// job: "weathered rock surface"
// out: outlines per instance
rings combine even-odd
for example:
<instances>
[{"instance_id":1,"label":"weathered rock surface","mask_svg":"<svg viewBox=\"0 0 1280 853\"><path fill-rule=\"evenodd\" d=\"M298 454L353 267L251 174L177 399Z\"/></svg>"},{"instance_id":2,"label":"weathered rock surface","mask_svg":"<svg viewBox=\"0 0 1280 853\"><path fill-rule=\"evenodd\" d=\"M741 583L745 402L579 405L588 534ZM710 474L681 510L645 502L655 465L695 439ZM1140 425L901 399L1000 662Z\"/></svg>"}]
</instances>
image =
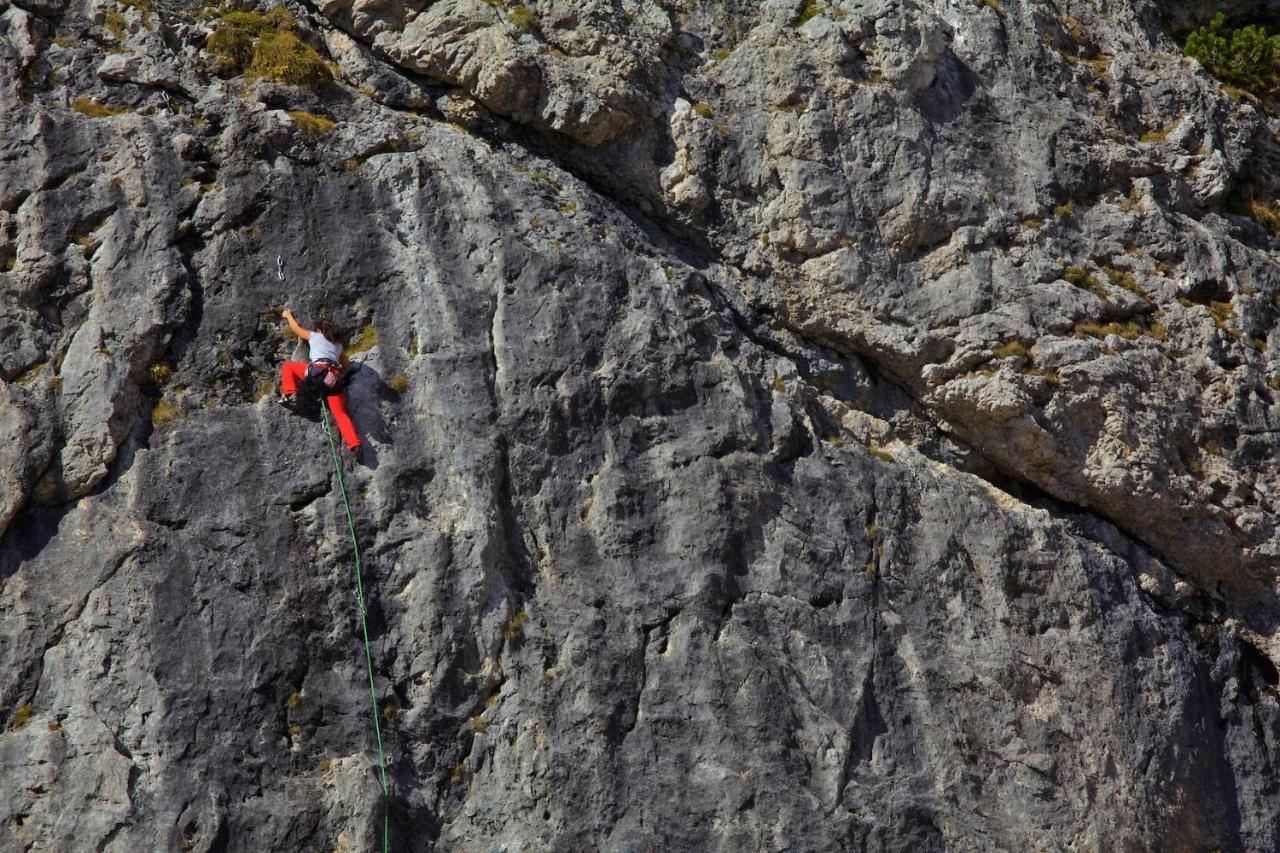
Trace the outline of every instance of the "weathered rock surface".
<instances>
[{"instance_id":1,"label":"weathered rock surface","mask_svg":"<svg viewBox=\"0 0 1280 853\"><path fill-rule=\"evenodd\" d=\"M1277 242L1239 203L1276 194L1276 120L1183 59L1152 4L872 0L868 2L345 2L292 7L310 43L327 48L339 80L320 92L216 73L205 47L217 14L190 4L25 0L0 8L0 759L0 850L377 850L382 814L349 542L322 428L273 404L277 365L294 350L278 318L286 303L307 323L328 311L360 333L349 403L371 452L346 472L364 556L376 688L389 755L393 849L1275 849L1280 845L1278 515ZM1166 8L1178 28L1204 11Z\"/></svg>"}]
</instances>

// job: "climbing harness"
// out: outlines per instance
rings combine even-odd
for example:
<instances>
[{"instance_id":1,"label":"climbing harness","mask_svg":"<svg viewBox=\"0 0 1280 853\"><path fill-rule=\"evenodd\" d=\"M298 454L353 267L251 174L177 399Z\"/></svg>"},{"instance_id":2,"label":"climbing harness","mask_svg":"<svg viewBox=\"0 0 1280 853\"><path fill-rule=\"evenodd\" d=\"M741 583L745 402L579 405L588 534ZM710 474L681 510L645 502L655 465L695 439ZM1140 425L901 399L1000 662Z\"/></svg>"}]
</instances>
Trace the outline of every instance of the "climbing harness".
<instances>
[{"instance_id":1,"label":"climbing harness","mask_svg":"<svg viewBox=\"0 0 1280 853\"><path fill-rule=\"evenodd\" d=\"M307 365L305 377L306 381L314 386L318 390L327 395L338 392L342 374L341 366L329 359L320 359Z\"/></svg>"},{"instance_id":2,"label":"climbing harness","mask_svg":"<svg viewBox=\"0 0 1280 853\"><path fill-rule=\"evenodd\" d=\"M354 557L354 569L358 610L360 618L371 698L374 732L377 745L383 806L383 853L389 853L389 790L377 701L377 697L366 616L365 596L363 590L361 558L351 509L342 474L341 466L326 407L321 405L322 420L347 521Z\"/></svg>"}]
</instances>

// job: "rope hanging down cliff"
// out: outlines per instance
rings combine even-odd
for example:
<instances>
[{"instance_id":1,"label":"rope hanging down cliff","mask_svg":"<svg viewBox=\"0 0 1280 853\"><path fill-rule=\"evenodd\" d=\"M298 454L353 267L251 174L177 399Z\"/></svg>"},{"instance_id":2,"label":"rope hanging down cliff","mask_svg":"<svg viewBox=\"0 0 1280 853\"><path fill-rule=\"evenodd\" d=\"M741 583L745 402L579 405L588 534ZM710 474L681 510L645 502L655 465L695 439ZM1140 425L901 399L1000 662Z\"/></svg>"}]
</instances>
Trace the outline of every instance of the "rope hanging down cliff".
<instances>
[{"instance_id":1,"label":"rope hanging down cliff","mask_svg":"<svg viewBox=\"0 0 1280 853\"><path fill-rule=\"evenodd\" d=\"M389 853L389 788L379 715L376 686L366 617L367 611L363 585L361 556L351 508L342 472L342 468L330 423L328 409L322 400L320 407L323 425L345 514L354 557L354 572L358 612L361 627L365 661L370 690L373 727L378 756L379 780L383 810L382 853ZM277 255L277 276L280 281L285 280L282 258Z\"/></svg>"},{"instance_id":2,"label":"rope hanging down cliff","mask_svg":"<svg viewBox=\"0 0 1280 853\"><path fill-rule=\"evenodd\" d=\"M321 406L322 420L347 521L354 557L354 569L358 609L363 637L365 660L370 688L373 726L377 746L383 807L383 853L389 853L389 790L379 717L374 673L372 664L363 588L360 552L352 514L343 478L341 465L326 409Z\"/></svg>"}]
</instances>

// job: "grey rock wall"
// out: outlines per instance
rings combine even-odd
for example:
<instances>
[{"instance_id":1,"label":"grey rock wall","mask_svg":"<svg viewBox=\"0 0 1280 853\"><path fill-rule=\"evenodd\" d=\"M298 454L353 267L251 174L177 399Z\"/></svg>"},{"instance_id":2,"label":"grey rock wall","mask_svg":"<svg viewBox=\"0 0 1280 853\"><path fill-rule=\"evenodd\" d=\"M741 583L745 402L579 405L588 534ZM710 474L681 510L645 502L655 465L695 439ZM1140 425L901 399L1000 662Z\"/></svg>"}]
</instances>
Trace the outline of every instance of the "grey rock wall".
<instances>
[{"instance_id":1,"label":"grey rock wall","mask_svg":"<svg viewBox=\"0 0 1280 853\"><path fill-rule=\"evenodd\" d=\"M939 2L344 2L292 7L301 35L333 61L338 82L318 92L230 74L205 49L217 12L171 1L23 0L0 8L0 850L379 850L383 818L349 540L322 427L274 405L278 365L295 351L278 315L289 304L306 324L329 312L361 339L348 401L370 452L344 469L363 551L375 688L389 759L392 849L1274 850L1280 843L1277 582L1277 242L1246 207L1276 197L1276 122L1256 101L1232 99L1165 34L1199 13L1147 3ZM316 132L302 110L335 122Z\"/></svg>"}]
</instances>

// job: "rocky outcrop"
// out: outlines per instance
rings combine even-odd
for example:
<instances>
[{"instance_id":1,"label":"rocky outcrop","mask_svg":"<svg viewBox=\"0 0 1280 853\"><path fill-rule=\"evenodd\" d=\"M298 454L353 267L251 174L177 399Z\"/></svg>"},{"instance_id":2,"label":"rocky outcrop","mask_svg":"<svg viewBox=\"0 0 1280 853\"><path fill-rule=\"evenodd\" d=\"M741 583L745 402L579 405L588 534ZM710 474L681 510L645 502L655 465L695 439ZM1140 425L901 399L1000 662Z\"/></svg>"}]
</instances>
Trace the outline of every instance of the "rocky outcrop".
<instances>
[{"instance_id":1,"label":"rocky outcrop","mask_svg":"<svg viewBox=\"0 0 1280 853\"><path fill-rule=\"evenodd\" d=\"M300 89L216 60L208 46L226 11L171 4L23 0L0 14L0 620L0 835L5 849L375 850L383 824L349 544L321 427L273 405L277 365L293 351L278 310L335 315L360 341L348 401L370 452L346 472L365 558L375 689L389 752L393 849L1050 849L1276 848L1277 642L1276 240L1261 215L1275 187L1273 120L1258 102L1235 100L1179 50L1151 5L935 2L323 3L270 20L334 63L334 85Z\"/></svg>"}]
</instances>

